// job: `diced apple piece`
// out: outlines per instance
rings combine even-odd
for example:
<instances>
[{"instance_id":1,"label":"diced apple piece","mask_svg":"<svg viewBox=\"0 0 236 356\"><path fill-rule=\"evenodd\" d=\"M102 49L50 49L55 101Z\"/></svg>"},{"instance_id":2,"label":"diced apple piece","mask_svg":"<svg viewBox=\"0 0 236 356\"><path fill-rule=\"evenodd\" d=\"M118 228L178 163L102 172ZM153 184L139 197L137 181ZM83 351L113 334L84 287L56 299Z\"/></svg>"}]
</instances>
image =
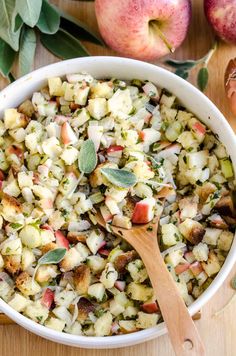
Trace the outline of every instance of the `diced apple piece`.
<instances>
[{"instance_id":1,"label":"diced apple piece","mask_svg":"<svg viewBox=\"0 0 236 356\"><path fill-rule=\"evenodd\" d=\"M224 219L218 214L213 214L212 216L208 217L208 219L210 223L210 225L214 228L223 229L227 229L228 227L228 225Z\"/></svg>"},{"instance_id":2,"label":"diced apple piece","mask_svg":"<svg viewBox=\"0 0 236 356\"><path fill-rule=\"evenodd\" d=\"M94 125L90 125L87 130L88 136L88 138L92 140L94 144L96 152L97 150L98 152L100 145L101 140L103 133L103 128L102 126Z\"/></svg>"},{"instance_id":3,"label":"diced apple piece","mask_svg":"<svg viewBox=\"0 0 236 356\"><path fill-rule=\"evenodd\" d=\"M128 229L129 229L133 226L132 225L130 218L126 216L120 215L116 215L113 217L112 224L112 225L123 228Z\"/></svg>"},{"instance_id":4,"label":"diced apple piece","mask_svg":"<svg viewBox=\"0 0 236 356\"><path fill-rule=\"evenodd\" d=\"M148 301L143 304L142 305L141 307L144 312L147 313L151 314L154 313L160 312L160 310L156 302L155 301L153 302L148 302Z\"/></svg>"},{"instance_id":5,"label":"diced apple piece","mask_svg":"<svg viewBox=\"0 0 236 356\"><path fill-rule=\"evenodd\" d=\"M184 253L184 258L188 261L186 262L193 263L195 260L196 262L196 259L192 251L187 251L189 252Z\"/></svg>"},{"instance_id":6,"label":"diced apple piece","mask_svg":"<svg viewBox=\"0 0 236 356\"><path fill-rule=\"evenodd\" d=\"M105 200L105 204L109 210L112 215L120 214L120 210L118 206L116 201L111 197L110 196L106 196Z\"/></svg>"},{"instance_id":7,"label":"diced apple piece","mask_svg":"<svg viewBox=\"0 0 236 356\"><path fill-rule=\"evenodd\" d=\"M156 203L154 198L146 198L140 201L141 202L136 203L132 217L132 223L140 224L144 224L150 222L154 217L154 211L155 203Z\"/></svg>"},{"instance_id":8,"label":"diced apple piece","mask_svg":"<svg viewBox=\"0 0 236 356\"><path fill-rule=\"evenodd\" d=\"M190 268L190 263L186 262L187 263L182 263L178 264L175 268L175 273L178 275L184 272Z\"/></svg>"},{"instance_id":9,"label":"diced apple piece","mask_svg":"<svg viewBox=\"0 0 236 356\"><path fill-rule=\"evenodd\" d=\"M62 85L62 81L60 77L53 77L48 79L48 83L50 96L62 96L64 95L64 91Z\"/></svg>"},{"instance_id":10,"label":"diced apple piece","mask_svg":"<svg viewBox=\"0 0 236 356\"><path fill-rule=\"evenodd\" d=\"M205 151L201 151L190 153L187 154L187 162L188 166L190 169L195 167L201 169L207 165L207 160L209 155L209 151L207 150L203 150Z\"/></svg>"},{"instance_id":11,"label":"diced apple piece","mask_svg":"<svg viewBox=\"0 0 236 356\"><path fill-rule=\"evenodd\" d=\"M195 277L199 275L203 270L201 263L199 261L195 261L197 262L193 262L190 266L190 269L193 274Z\"/></svg>"},{"instance_id":12,"label":"diced apple piece","mask_svg":"<svg viewBox=\"0 0 236 356\"><path fill-rule=\"evenodd\" d=\"M44 306L48 309L50 309L54 300L54 295L55 293L49 288L47 288L44 292L42 296L41 303Z\"/></svg>"},{"instance_id":13,"label":"diced apple piece","mask_svg":"<svg viewBox=\"0 0 236 356\"><path fill-rule=\"evenodd\" d=\"M63 143L63 144L68 145L72 145L78 142L78 139L75 134L73 130L68 122L64 122L61 128L61 139Z\"/></svg>"},{"instance_id":14,"label":"diced apple piece","mask_svg":"<svg viewBox=\"0 0 236 356\"><path fill-rule=\"evenodd\" d=\"M69 250L69 242L64 235L60 230L57 230L55 233L56 243L58 247L65 248L68 250Z\"/></svg>"},{"instance_id":15,"label":"diced apple piece","mask_svg":"<svg viewBox=\"0 0 236 356\"><path fill-rule=\"evenodd\" d=\"M166 224L162 225L161 229L162 233L162 240L164 245L171 246L175 245L177 242L181 240L181 236L179 230L174 224L170 223L171 224Z\"/></svg>"},{"instance_id":16,"label":"diced apple piece","mask_svg":"<svg viewBox=\"0 0 236 356\"><path fill-rule=\"evenodd\" d=\"M144 151L146 151L148 150L150 145L156 142L160 139L161 135L158 131L152 128L146 128L141 131L139 135L144 144Z\"/></svg>"},{"instance_id":17,"label":"diced apple piece","mask_svg":"<svg viewBox=\"0 0 236 356\"><path fill-rule=\"evenodd\" d=\"M118 290L122 292L124 291L126 286L126 282L125 281L117 280L116 281L114 285Z\"/></svg>"},{"instance_id":18,"label":"diced apple piece","mask_svg":"<svg viewBox=\"0 0 236 356\"><path fill-rule=\"evenodd\" d=\"M110 211L107 207L108 206L102 205L100 207L100 211L103 218L105 222L110 222L112 219L112 215Z\"/></svg>"},{"instance_id":19,"label":"diced apple piece","mask_svg":"<svg viewBox=\"0 0 236 356\"><path fill-rule=\"evenodd\" d=\"M96 99L91 99L88 101L89 103L87 108L92 118L93 118L97 120L101 120L108 112L107 100L104 98L94 98Z\"/></svg>"}]
</instances>

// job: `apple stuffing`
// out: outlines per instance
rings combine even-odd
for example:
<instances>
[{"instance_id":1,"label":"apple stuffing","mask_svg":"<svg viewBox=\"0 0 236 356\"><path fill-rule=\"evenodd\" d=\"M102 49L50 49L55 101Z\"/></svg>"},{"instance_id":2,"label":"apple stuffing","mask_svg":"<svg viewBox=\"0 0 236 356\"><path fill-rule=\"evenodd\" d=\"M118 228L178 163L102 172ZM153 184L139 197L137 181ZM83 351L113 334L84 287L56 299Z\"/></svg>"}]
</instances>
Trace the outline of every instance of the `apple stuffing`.
<instances>
[{"instance_id":1,"label":"apple stuffing","mask_svg":"<svg viewBox=\"0 0 236 356\"><path fill-rule=\"evenodd\" d=\"M117 79L97 80L87 73L70 74L64 78L48 78L48 85L35 93L18 107L5 110L0 126L0 297L13 308L35 322L55 330L76 335L95 336L105 336L129 333L152 327L161 321L161 312L156 299L145 267L137 252L122 239L112 234L112 226L130 229L134 225L147 224L155 218L160 219L158 237L163 258L187 306L202 294L220 270L230 249L234 236L236 217L234 196L235 182L233 167L225 148L211 130L192 113L187 110L173 94L149 81L133 80L128 82ZM97 225L96 212L100 212L107 225L106 231Z\"/></svg>"}]
</instances>

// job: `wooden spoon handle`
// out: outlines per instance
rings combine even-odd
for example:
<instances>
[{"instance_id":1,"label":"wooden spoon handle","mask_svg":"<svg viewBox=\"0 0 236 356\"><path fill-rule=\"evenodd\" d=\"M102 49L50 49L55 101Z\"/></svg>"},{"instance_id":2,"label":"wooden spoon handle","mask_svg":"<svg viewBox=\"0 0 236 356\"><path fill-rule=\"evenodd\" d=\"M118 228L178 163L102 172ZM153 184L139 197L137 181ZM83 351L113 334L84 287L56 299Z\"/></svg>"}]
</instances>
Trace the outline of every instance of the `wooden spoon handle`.
<instances>
[{"instance_id":1,"label":"wooden spoon handle","mask_svg":"<svg viewBox=\"0 0 236 356\"><path fill-rule=\"evenodd\" d=\"M168 329L170 338L176 355L179 356L204 356L205 354L204 347L197 329L188 311L176 285L175 284L171 275L167 269L165 264L159 251L154 248L150 257L150 254L142 254L141 256L148 272L156 296L165 322Z\"/></svg>"}]
</instances>

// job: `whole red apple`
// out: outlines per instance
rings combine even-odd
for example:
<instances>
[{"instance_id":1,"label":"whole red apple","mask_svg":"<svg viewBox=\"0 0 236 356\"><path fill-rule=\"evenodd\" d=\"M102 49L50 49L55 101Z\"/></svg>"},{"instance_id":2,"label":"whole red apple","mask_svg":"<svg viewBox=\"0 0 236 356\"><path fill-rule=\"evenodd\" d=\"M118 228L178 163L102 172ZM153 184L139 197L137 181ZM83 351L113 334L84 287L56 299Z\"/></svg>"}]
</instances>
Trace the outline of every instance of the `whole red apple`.
<instances>
[{"instance_id":1,"label":"whole red apple","mask_svg":"<svg viewBox=\"0 0 236 356\"><path fill-rule=\"evenodd\" d=\"M185 37L187 32L191 16L191 0L95 0L95 5L96 15L100 32L107 45L122 55L143 60L153 60L161 57L173 51L181 44Z\"/></svg>"},{"instance_id":2,"label":"whole red apple","mask_svg":"<svg viewBox=\"0 0 236 356\"><path fill-rule=\"evenodd\" d=\"M204 0L204 7L206 16L209 22L212 26L219 37L228 42L236 43L236 0Z\"/></svg>"}]
</instances>

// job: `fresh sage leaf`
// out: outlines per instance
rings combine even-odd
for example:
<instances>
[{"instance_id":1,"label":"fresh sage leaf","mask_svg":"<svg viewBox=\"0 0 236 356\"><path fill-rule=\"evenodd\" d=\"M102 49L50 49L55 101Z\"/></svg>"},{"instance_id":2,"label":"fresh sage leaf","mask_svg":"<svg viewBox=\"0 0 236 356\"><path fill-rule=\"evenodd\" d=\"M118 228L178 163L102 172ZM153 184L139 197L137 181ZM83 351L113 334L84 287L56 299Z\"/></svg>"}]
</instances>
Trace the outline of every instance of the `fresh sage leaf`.
<instances>
[{"instance_id":1,"label":"fresh sage leaf","mask_svg":"<svg viewBox=\"0 0 236 356\"><path fill-rule=\"evenodd\" d=\"M14 32L17 32L22 27L24 22L23 21L19 14L17 14L15 20L14 28Z\"/></svg>"},{"instance_id":2,"label":"fresh sage leaf","mask_svg":"<svg viewBox=\"0 0 236 356\"><path fill-rule=\"evenodd\" d=\"M34 62L34 58L36 47L36 35L34 30L28 27L27 27L23 29L21 37L19 55L19 72L21 76L26 74L31 70L33 62Z\"/></svg>"},{"instance_id":3,"label":"fresh sage leaf","mask_svg":"<svg viewBox=\"0 0 236 356\"><path fill-rule=\"evenodd\" d=\"M188 71L178 68L175 72L175 74L184 79L187 79L189 75Z\"/></svg>"},{"instance_id":4,"label":"fresh sage leaf","mask_svg":"<svg viewBox=\"0 0 236 356\"><path fill-rule=\"evenodd\" d=\"M198 73L197 80L197 84L200 90L203 91L204 91L207 85L208 81L209 73L208 74L208 69L205 67L204 67L200 69Z\"/></svg>"},{"instance_id":5,"label":"fresh sage leaf","mask_svg":"<svg viewBox=\"0 0 236 356\"><path fill-rule=\"evenodd\" d=\"M48 34L53 34L57 32L59 28L60 24L60 16L58 12L58 10L57 12L54 6L53 6L45 0L43 0L40 16L38 22L37 21L37 26L41 32Z\"/></svg>"},{"instance_id":6,"label":"fresh sage leaf","mask_svg":"<svg viewBox=\"0 0 236 356\"><path fill-rule=\"evenodd\" d=\"M89 140L84 141L81 147L79 157L79 170L84 173L87 174L91 173L95 168L97 164L97 156L94 144L92 140L88 139Z\"/></svg>"},{"instance_id":7,"label":"fresh sage leaf","mask_svg":"<svg viewBox=\"0 0 236 356\"><path fill-rule=\"evenodd\" d=\"M60 23L60 27L69 33L80 39L80 40L89 41L96 44L105 46L104 45L104 43L97 33L93 31L85 24L76 18L62 11L62 10L55 7L61 17Z\"/></svg>"},{"instance_id":8,"label":"fresh sage leaf","mask_svg":"<svg viewBox=\"0 0 236 356\"><path fill-rule=\"evenodd\" d=\"M173 60L169 59L165 61L165 65L166 64L174 68L179 69L190 69L194 67L197 63L197 61L191 60L182 61L180 60Z\"/></svg>"},{"instance_id":9,"label":"fresh sage leaf","mask_svg":"<svg viewBox=\"0 0 236 356\"><path fill-rule=\"evenodd\" d=\"M31 27L35 26L39 19L40 14L42 5L42 0L16 0L16 8L19 14L23 20L25 24L26 24Z\"/></svg>"},{"instance_id":10,"label":"fresh sage leaf","mask_svg":"<svg viewBox=\"0 0 236 356\"><path fill-rule=\"evenodd\" d=\"M9 45L0 38L0 71L3 76L8 76L9 73L14 62L15 57L16 53Z\"/></svg>"},{"instance_id":11,"label":"fresh sage leaf","mask_svg":"<svg viewBox=\"0 0 236 356\"><path fill-rule=\"evenodd\" d=\"M102 168L101 171L102 174L106 177L108 181L115 185L119 187L126 188L127 188L131 187L137 183L137 179L134 173L128 171L124 169L103 168Z\"/></svg>"},{"instance_id":12,"label":"fresh sage leaf","mask_svg":"<svg viewBox=\"0 0 236 356\"><path fill-rule=\"evenodd\" d=\"M14 31L15 27L15 21L17 14L15 4L16 6L16 1L14 0L1 0L0 3L0 38L6 42L11 48L18 52L19 46L20 29L19 27L17 31Z\"/></svg>"},{"instance_id":13,"label":"fresh sage leaf","mask_svg":"<svg viewBox=\"0 0 236 356\"><path fill-rule=\"evenodd\" d=\"M38 266L41 265L52 264L56 264L60 262L64 257L66 253L67 250L64 248L57 248L48 252L41 257L38 261Z\"/></svg>"},{"instance_id":14,"label":"fresh sage leaf","mask_svg":"<svg viewBox=\"0 0 236 356\"><path fill-rule=\"evenodd\" d=\"M236 290L236 276L234 276L231 281L231 287Z\"/></svg>"},{"instance_id":15,"label":"fresh sage leaf","mask_svg":"<svg viewBox=\"0 0 236 356\"><path fill-rule=\"evenodd\" d=\"M42 44L51 52L58 57L62 59L67 59L79 57L84 56L89 56L89 54L86 49L85 49L81 43L81 42L65 31L60 28L56 33L52 35L44 34L41 33L40 38Z\"/></svg>"}]
</instances>

